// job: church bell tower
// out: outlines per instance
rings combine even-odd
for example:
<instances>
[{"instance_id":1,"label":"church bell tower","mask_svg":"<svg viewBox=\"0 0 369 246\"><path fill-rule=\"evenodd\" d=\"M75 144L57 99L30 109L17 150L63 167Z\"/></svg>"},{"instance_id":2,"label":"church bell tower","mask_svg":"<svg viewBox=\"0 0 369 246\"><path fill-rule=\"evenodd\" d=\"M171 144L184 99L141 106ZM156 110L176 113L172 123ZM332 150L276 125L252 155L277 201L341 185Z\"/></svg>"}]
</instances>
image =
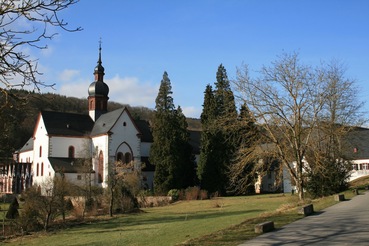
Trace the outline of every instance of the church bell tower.
<instances>
[{"instance_id":1,"label":"church bell tower","mask_svg":"<svg viewBox=\"0 0 369 246\"><path fill-rule=\"evenodd\" d=\"M89 114L91 118L95 121L103 114L107 112L107 107L109 96L108 98L109 89L108 85L104 81L104 67L102 66L101 53L101 41L99 47L99 56L98 60L97 65L94 70L94 82L91 83L88 89L89 97L88 95Z\"/></svg>"}]
</instances>

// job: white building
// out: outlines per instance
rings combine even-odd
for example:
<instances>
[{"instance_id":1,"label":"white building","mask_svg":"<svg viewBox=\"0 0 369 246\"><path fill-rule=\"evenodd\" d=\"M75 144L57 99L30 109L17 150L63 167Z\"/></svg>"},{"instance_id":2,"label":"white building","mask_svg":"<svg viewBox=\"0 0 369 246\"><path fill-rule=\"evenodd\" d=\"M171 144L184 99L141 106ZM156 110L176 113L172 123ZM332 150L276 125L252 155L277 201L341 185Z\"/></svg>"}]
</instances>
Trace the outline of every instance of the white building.
<instances>
[{"instance_id":1,"label":"white building","mask_svg":"<svg viewBox=\"0 0 369 246\"><path fill-rule=\"evenodd\" d=\"M63 174L66 178L75 183L82 182L83 174L89 173L92 184L107 188L109 175L114 168L115 163L119 161L132 164L136 169L141 169L143 186L152 190L153 185L154 167L149 161L149 155L152 139L149 123L143 120L134 120L126 106L111 112L107 111L109 87L104 81L104 70L101 59L101 46L97 65L94 70L95 79L88 88L88 103L89 115L59 112L45 111L40 112L31 138L19 152L18 161L32 163L32 171L33 185L42 183L58 174ZM191 143L199 144L199 132L189 132L192 138ZM194 146L197 151L199 146ZM145 163L144 168L140 167Z\"/></svg>"}]
</instances>

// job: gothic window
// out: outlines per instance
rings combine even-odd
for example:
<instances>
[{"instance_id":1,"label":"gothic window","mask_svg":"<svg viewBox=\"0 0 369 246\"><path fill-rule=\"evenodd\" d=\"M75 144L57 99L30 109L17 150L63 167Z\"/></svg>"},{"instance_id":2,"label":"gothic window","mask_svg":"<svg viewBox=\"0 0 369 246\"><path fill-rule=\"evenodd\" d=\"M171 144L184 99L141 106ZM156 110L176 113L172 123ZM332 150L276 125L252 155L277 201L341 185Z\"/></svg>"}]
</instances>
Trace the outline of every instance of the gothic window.
<instances>
[{"instance_id":1,"label":"gothic window","mask_svg":"<svg viewBox=\"0 0 369 246\"><path fill-rule=\"evenodd\" d=\"M101 150L99 154L98 165L98 183L102 183L103 181L103 166L104 162L103 153Z\"/></svg>"},{"instance_id":2,"label":"gothic window","mask_svg":"<svg viewBox=\"0 0 369 246\"><path fill-rule=\"evenodd\" d=\"M124 158L124 163L128 164L129 163L132 161L131 153L127 152L126 151Z\"/></svg>"},{"instance_id":3,"label":"gothic window","mask_svg":"<svg viewBox=\"0 0 369 246\"><path fill-rule=\"evenodd\" d=\"M39 149L39 157L42 157L42 146L40 146Z\"/></svg>"},{"instance_id":4,"label":"gothic window","mask_svg":"<svg viewBox=\"0 0 369 246\"><path fill-rule=\"evenodd\" d=\"M74 146L69 146L68 151L68 158L74 158L75 156L75 150Z\"/></svg>"},{"instance_id":5,"label":"gothic window","mask_svg":"<svg viewBox=\"0 0 369 246\"><path fill-rule=\"evenodd\" d=\"M123 153L122 152L118 152L117 154L116 161L124 162L123 161Z\"/></svg>"}]
</instances>

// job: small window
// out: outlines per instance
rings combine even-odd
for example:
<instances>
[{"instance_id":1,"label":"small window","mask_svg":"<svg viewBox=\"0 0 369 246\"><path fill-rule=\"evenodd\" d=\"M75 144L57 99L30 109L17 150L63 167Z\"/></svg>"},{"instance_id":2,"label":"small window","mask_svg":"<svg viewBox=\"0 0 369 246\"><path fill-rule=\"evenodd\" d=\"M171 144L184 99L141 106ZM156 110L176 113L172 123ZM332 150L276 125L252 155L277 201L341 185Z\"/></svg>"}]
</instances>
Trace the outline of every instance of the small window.
<instances>
[{"instance_id":1,"label":"small window","mask_svg":"<svg viewBox=\"0 0 369 246\"><path fill-rule=\"evenodd\" d=\"M126 122L123 122L123 126L125 127L127 125Z\"/></svg>"},{"instance_id":2,"label":"small window","mask_svg":"<svg viewBox=\"0 0 369 246\"><path fill-rule=\"evenodd\" d=\"M77 180L82 180L82 176L81 175L77 175Z\"/></svg>"},{"instance_id":3,"label":"small window","mask_svg":"<svg viewBox=\"0 0 369 246\"><path fill-rule=\"evenodd\" d=\"M127 164L131 162L132 161L131 154L132 153L126 152L125 154L124 163Z\"/></svg>"},{"instance_id":4,"label":"small window","mask_svg":"<svg viewBox=\"0 0 369 246\"><path fill-rule=\"evenodd\" d=\"M39 176L39 163L37 163L36 168L36 176Z\"/></svg>"},{"instance_id":5,"label":"small window","mask_svg":"<svg viewBox=\"0 0 369 246\"><path fill-rule=\"evenodd\" d=\"M44 168L44 163L42 161L41 166L41 176L43 176Z\"/></svg>"},{"instance_id":6,"label":"small window","mask_svg":"<svg viewBox=\"0 0 369 246\"><path fill-rule=\"evenodd\" d=\"M69 146L68 151L68 157L70 158L74 158L75 156L75 150L74 146Z\"/></svg>"},{"instance_id":7,"label":"small window","mask_svg":"<svg viewBox=\"0 0 369 246\"><path fill-rule=\"evenodd\" d=\"M123 153L122 152L118 152L117 156L116 161L120 161L123 162Z\"/></svg>"},{"instance_id":8,"label":"small window","mask_svg":"<svg viewBox=\"0 0 369 246\"><path fill-rule=\"evenodd\" d=\"M39 149L39 157L42 157L42 146L40 146Z\"/></svg>"}]
</instances>

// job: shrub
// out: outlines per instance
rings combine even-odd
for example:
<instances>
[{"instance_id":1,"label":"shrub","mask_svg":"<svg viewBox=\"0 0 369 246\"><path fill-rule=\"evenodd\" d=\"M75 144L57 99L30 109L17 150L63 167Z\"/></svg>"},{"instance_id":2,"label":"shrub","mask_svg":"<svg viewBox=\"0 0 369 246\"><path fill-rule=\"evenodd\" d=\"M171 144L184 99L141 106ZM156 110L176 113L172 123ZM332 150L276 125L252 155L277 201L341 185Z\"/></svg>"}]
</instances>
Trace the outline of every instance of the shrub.
<instances>
[{"instance_id":1,"label":"shrub","mask_svg":"<svg viewBox=\"0 0 369 246\"><path fill-rule=\"evenodd\" d=\"M6 214L6 218L9 219L15 219L19 216L18 207L19 209L19 204L16 197L14 197L10 205Z\"/></svg>"},{"instance_id":2,"label":"shrub","mask_svg":"<svg viewBox=\"0 0 369 246\"><path fill-rule=\"evenodd\" d=\"M209 198L208 193L206 190L200 190L199 198L200 200L204 200Z\"/></svg>"},{"instance_id":3,"label":"shrub","mask_svg":"<svg viewBox=\"0 0 369 246\"><path fill-rule=\"evenodd\" d=\"M185 190L185 194L186 200L197 200L199 198L200 192L200 188L195 186L196 187L189 187Z\"/></svg>"},{"instance_id":4,"label":"shrub","mask_svg":"<svg viewBox=\"0 0 369 246\"><path fill-rule=\"evenodd\" d=\"M170 196L173 202L178 200L179 198L179 192L180 194L179 190L175 189L171 189L171 191L170 189L167 195Z\"/></svg>"}]
</instances>

